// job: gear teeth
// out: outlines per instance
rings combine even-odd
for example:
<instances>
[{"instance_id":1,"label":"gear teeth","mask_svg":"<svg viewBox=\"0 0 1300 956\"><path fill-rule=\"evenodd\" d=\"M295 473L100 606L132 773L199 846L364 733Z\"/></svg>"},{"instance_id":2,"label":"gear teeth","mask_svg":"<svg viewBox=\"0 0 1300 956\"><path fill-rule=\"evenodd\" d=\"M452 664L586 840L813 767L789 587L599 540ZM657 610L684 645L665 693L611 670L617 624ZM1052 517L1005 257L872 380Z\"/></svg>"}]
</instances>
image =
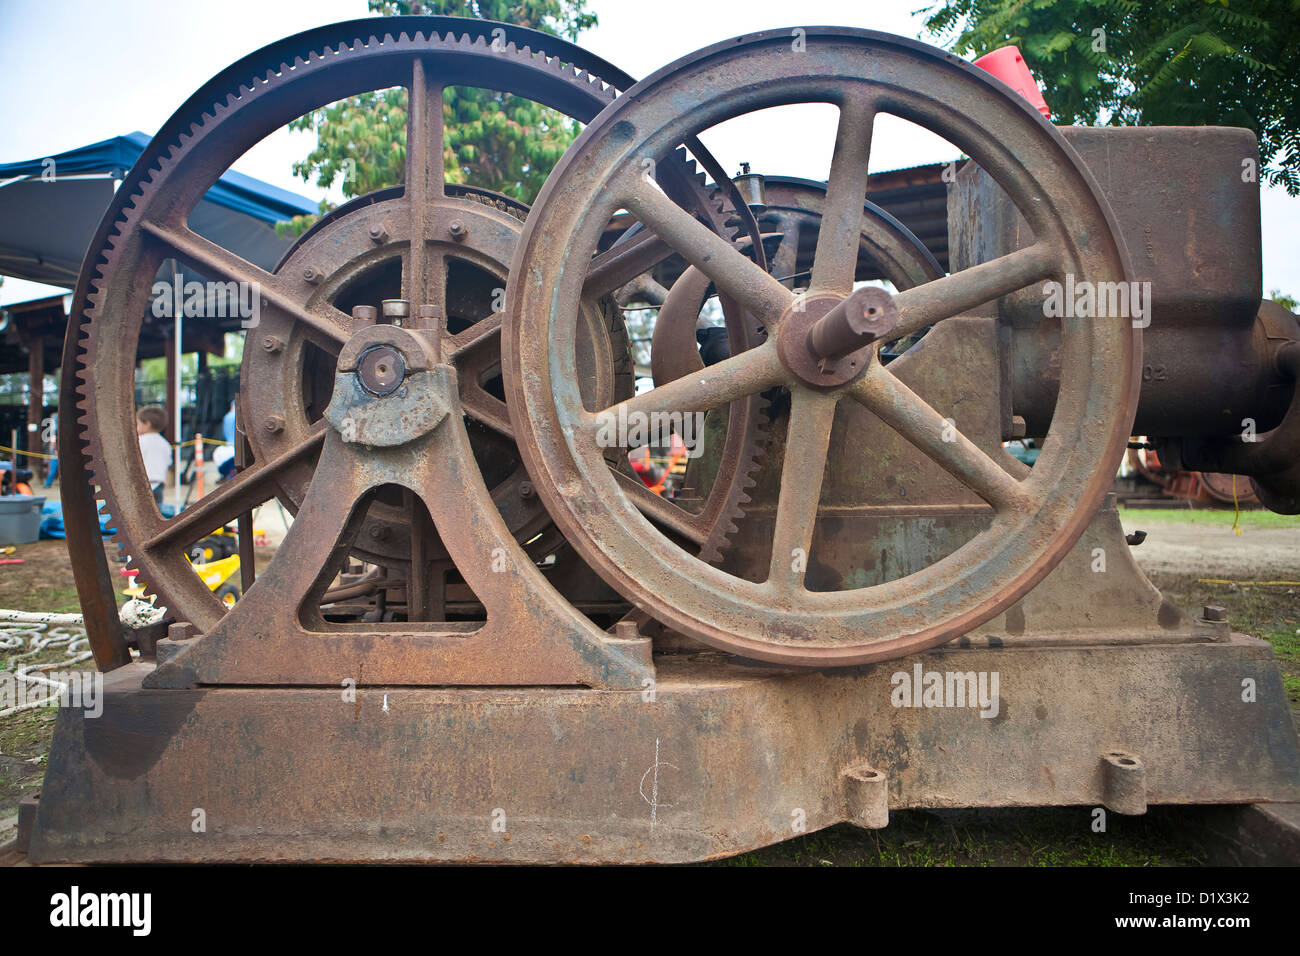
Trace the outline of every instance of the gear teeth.
<instances>
[{"instance_id":1,"label":"gear teeth","mask_svg":"<svg viewBox=\"0 0 1300 956\"><path fill-rule=\"evenodd\" d=\"M770 402L765 396L759 395L752 433L741 453L740 459L742 464L732 482L732 499L722 510L711 534L699 551L698 557L710 564L719 565L733 544L732 537L740 531L737 522L743 519L747 505L752 504L752 496L748 493L758 484L755 475L768 445L770 420L769 416Z\"/></svg>"},{"instance_id":2,"label":"gear teeth","mask_svg":"<svg viewBox=\"0 0 1300 956\"><path fill-rule=\"evenodd\" d=\"M78 324L74 391L76 395L74 432L86 458L88 477L112 518L115 529L109 540L132 556L129 567L137 569L149 595L185 618L183 603L173 601L166 588L166 566L147 556L138 555L132 541L130 523L113 488L113 476L118 470L105 453L98 426L96 401L91 375L97 356L110 347L103 344L102 324L117 320L104 312L105 290L117 274L117 261L144 210L148 195L156 191L169 170L196 144L212 134L224 120L294 73L329 69L338 59L361 55L385 47L414 47L432 52L449 48L528 61L535 70L564 77L566 82L585 85L607 102L612 102L620 91L602 78L526 44L521 51L515 41L490 54L490 28L485 22L479 32L407 30L363 33L345 42L305 51L233 79L231 92L193 110L189 125L178 130L172 142L148 149L149 163L132 172L130 194L124 195L126 187L114 198L116 218L94 260L84 302L78 303L72 320Z\"/></svg>"},{"instance_id":3,"label":"gear teeth","mask_svg":"<svg viewBox=\"0 0 1300 956\"><path fill-rule=\"evenodd\" d=\"M757 401L751 435L741 450L740 464L729 489L730 500L725 503L697 556L708 563L719 564L732 543L732 536L738 533L737 521L743 518L746 506L752 502L748 491L757 485L754 477L767 444L767 433L769 400L760 396ZM743 236L740 221L725 192L718 184L709 185L707 174L685 146L680 146L670 154L670 159L680 166L682 175L703 193L716 232L735 241Z\"/></svg>"}]
</instances>

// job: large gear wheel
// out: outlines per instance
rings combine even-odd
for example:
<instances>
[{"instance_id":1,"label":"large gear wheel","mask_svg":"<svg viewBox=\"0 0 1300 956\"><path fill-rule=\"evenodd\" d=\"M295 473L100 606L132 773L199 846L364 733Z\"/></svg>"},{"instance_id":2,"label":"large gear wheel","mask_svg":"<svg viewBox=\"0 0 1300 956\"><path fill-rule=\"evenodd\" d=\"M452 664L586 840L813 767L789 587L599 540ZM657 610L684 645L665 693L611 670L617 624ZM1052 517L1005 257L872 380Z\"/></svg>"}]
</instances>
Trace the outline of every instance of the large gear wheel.
<instances>
[{"instance_id":1,"label":"large gear wheel","mask_svg":"<svg viewBox=\"0 0 1300 956\"><path fill-rule=\"evenodd\" d=\"M523 475L500 450L509 447L511 426L496 388L498 322L480 300L502 287L522 211L503 198L487 196L442 182L442 88L453 85L478 86L524 96L586 123L632 82L624 73L554 37L489 22L448 18L396 18L337 24L293 37L253 54L213 79L168 123L169 139L152 144L109 211L105 246L89 258L93 271L84 314L76 317L85 337L77 367L78 408L93 472L125 547L151 591L180 618L207 632L226 611L184 561L186 546L274 495L294 509L302 499L324 436L323 415L338 348L370 319L349 314L352 304L373 305L391 292L409 304L408 314L393 321L440 336L446 359L461 372L463 407L478 426L482 462L492 461L494 501L519 539L537 541L547 518L534 499L518 493ZM252 283L262 298L260 325L249 337L244 373L250 383L240 409L255 455L238 477L171 520L162 519L149 493L133 430L133 358L153 279L166 259L175 259L207 278ZM406 186L363 197L327 217L297 243L273 273L258 269L189 229L186 218L208 188L250 145L304 113L354 93L405 85L409 92ZM585 311L597 360L588 366L590 396L629 394L631 379L620 324L609 324L602 300L619 286L673 254L665 244L627 242L609 249L603 282ZM657 172L662 185L715 232L729 234L732 210L708 191L682 151L674 151ZM374 518L353 541L359 556L399 566L416 536L399 515L411 499L384 502L382 490ZM423 557L435 562L441 553L435 545Z\"/></svg>"},{"instance_id":2,"label":"large gear wheel","mask_svg":"<svg viewBox=\"0 0 1300 956\"><path fill-rule=\"evenodd\" d=\"M1105 316L1062 324L1061 388L1044 450L1031 474L985 433L977 444L880 361L879 348L1044 280L1128 281L1130 262L1107 204L1079 157L1041 115L975 67L922 44L875 32L811 27L792 53L788 29L750 35L700 50L646 79L587 128L553 172L532 211L511 272L531 278L508 289L504 348L509 405L525 463L553 518L595 571L646 613L692 638L740 655L800 666L852 665L898 657L951 640L1006 609L1046 576L1079 538L1108 489L1131 428L1139 384L1140 335L1125 317ZM610 479L598 446L605 420L704 413L772 388L788 390L792 401L768 562L760 581L739 577L700 561L654 530L656 521ZM751 312L770 333L764 344L606 409L587 409L569 382L577 308L597 237L612 213L625 208ZM744 113L800 102L827 102L839 107L839 121L808 293L799 297L710 233L638 172L671 144ZM993 177L1017 206L1033 237L1031 246L895 295L874 288L853 292L872 126L878 112L897 115L945 137ZM836 411L842 401L870 414L973 496L987 524L966 543L923 569L876 584L815 591L806 584L826 469Z\"/></svg>"},{"instance_id":3,"label":"large gear wheel","mask_svg":"<svg viewBox=\"0 0 1300 956\"><path fill-rule=\"evenodd\" d=\"M469 420L470 435L495 501L512 532L523 541L535 538L550 522L535 497L519 494L527 476L515 453L499 382L499 321L492 306L505 287L507 266L528 207L497 194L449 184L445 196L430 197L425 205L426 250L442 288L428 289L424 298L436 301L447 361L457 369L461 401ZM276 266L276 275L308 276L302 307L350 309L350 305L402 299L403 260L411 245L399 187L364 197L337 210L302 237ZM336 353L315 344L309 331L289 315L273 312L263 318L245 350L241 379L242 418L254 461L270 461L291 454L305 442L318 440L334 379ZM585 311L583 351L591 357L582 373L592 394L631 396L633 386L624 325L610 303L602 301ZM388 566L408 566L414 525L401 500L373 501L352 550L360 561ZM315 470L313 457L304 455L274 476L277 497L296 514ZM204 523L206 510L225 506L220 498L208 497L191 506L185 521ZM440 541L426 541L426 560L439 561L447 555ZM381 245L370 238L377 231L387 236Z\"/></svg>"}]
</instances>

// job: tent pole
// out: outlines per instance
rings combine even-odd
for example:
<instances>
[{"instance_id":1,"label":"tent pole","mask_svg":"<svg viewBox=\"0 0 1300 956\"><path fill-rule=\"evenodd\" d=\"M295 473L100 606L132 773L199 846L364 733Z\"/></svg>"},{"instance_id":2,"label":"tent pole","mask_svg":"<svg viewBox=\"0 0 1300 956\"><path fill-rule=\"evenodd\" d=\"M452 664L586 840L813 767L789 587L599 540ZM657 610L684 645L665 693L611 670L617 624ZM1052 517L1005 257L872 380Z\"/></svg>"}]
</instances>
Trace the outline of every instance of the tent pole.
<instances>
[{"instance_id":1,"label":"tent pole","mask_svg":"<svg viewBox=\"0 0 1300 956\"><path fill-rule=\"evenodd\" d=\"M173 431L174 436L173 457L175 500L176 510L180 510L183 499L181 489L181 443L183 436L181 421L182 407L183 353L183 307L175 309L174 323L175 345L174 355L175 369L173 400L174 406ZM174 282L181 282L179 264L173 258Z\"/></svg>"}]
</instances>

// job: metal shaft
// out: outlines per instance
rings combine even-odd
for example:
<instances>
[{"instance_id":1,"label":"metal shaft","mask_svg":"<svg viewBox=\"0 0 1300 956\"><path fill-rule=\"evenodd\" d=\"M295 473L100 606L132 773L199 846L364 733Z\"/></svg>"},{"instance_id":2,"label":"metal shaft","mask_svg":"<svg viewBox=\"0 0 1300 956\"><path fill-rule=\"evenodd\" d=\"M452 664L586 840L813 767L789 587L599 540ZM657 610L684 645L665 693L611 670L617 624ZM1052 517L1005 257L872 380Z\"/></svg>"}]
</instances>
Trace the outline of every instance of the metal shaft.
<instances>
[{"instance_id":1,"label":"metal shaft","mask_svg":"<svg viewBox=\"0 0 1300 956\"><path fill-rule=\"evenodd\" d=\"M809 348L819 359L834 360L847 356L889 333L898 323L898 312L891 294L880 287L865 287L856 291L836 305L809 329L807 343Z\"/></svg>"}]
</instances>

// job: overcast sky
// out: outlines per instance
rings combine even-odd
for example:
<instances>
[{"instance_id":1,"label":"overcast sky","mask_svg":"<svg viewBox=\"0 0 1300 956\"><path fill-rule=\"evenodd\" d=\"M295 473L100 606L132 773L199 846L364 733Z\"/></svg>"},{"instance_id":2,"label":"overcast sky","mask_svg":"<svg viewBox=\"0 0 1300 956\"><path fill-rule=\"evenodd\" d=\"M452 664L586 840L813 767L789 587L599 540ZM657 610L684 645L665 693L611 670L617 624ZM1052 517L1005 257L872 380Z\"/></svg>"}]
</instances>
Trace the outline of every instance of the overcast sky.
<instances>
[{"instance_id":1,"label":"overcast sky","mask_svg":"<svg viewBox=\"0 0 1300 956\"><path fill-rule=\"evenodd\" d=\"M368 15L365 0L228 0L200 3L159 0L65 0L49 5L0 0L0 55L8 94L0 97L0 163L42 157L138 129L152 135L195 89L240 57L282 37L319 25ZM638 78L705 45L746 32L793 25L792 10L804 24L843 24L922 38L921 18L911 12L927 0L749 0L744 3L704 0L588 0L601 22L579 40L580 44ZM834 109L828 106L804 106L768 112L785 115L744 117L711 131L704 141L729 170L748 160L756 171L825 179L834 131ZM1299 294L1300 200L1266 187L1263 204L1264 289ZM886 116L876 126L871 162L872 171L952 159L957 153L948 143ZM313 148L311 136L280 131L249 152L234 168L317 201L322 191L293 177L290 166ZM38 297L46 287L9 278L0 289L0 304Z\"/></svg>"}]
</instances>

